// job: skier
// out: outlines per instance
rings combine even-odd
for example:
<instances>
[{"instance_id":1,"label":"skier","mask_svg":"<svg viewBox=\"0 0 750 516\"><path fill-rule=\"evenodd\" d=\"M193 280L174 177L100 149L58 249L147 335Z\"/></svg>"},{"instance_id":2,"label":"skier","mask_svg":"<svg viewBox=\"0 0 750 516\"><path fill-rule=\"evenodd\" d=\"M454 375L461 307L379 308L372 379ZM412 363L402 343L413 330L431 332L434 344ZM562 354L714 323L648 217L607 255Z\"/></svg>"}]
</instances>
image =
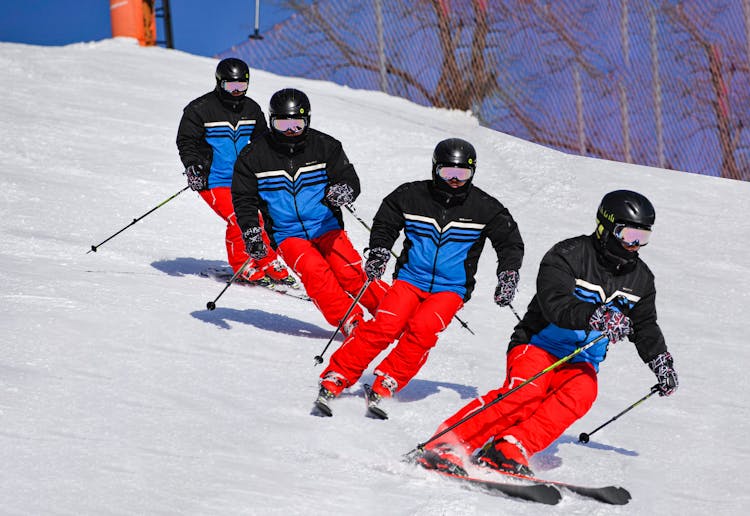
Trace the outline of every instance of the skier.
<instances>
[{"instance_id":1,"label":"skier","mask_svg":"<svg viewBox=\"0 0 750 516\"><path fill-rule=\"evenodd\" d=\"M230 190L234 164L241 149L267 129L265 117L260 107L254 100L245 96L249 83L249 69L244 61L234 58L228 58L219 62L215 73L216 85L214 90L192 101L185 107L178 131L176 142L185 170L189 187L200 195L203 199L226 223L226 247L229 264L236 273L248 259L242 235L236 221ZM264 259L250 262L241 275L242 279L255 283L267 283L271 281L292 285L297 282L272 250Z\"/></svg>"},{"instance_id":2,"label":"skier","mask_svg":"<svg viewBox=\"0 0 750 516\"><path fill-rule=\"evenodd\" d=\"M354 248L344 229L341 207L354 201L360 193L359 178L338 140L310 127L310 101L303 91L289 88L275 92L270 100L269 111L270 130L243 150L235 165L232 194L238 221L249 255L259 260L275 249L298 275L307 292L328 322L334 326L342 325L341 331L346 335L363 317L362 307L355 306L346 321L342 321L352 304L352 297L358 294L366 282L361 256ZM387 286L385 282L370 283L359 301L373 314ZM265 220L271 244L263 238L258 213L259 208Z\"/></svg>"},{"instance_id":3,"label":"skier","mask_svg":"<svg viewBox=\"0 0 750 516\"><path fill-rule=\"evenodd\" d=\"M428 445L417 461L426 468L465 474L464 464L467 459L479 465L514 473L531 475L528 458L545 448L588 411L597 396L597 376L599 364L605 357L609 345L631 336L640 357L656 375L660 396L670 396L678 387L677 374L656 318L654 276L639 256L638 250L648 243L655 218L654 208L647 198L633 191L619 190L606 194L598 207L596 232L561 241L550 249L541 261L537 281L537 292L511 337L507 357L505 385L469 403L441 425L436 434L468 416L467 420ZM603 334L601 341L487 408L481 407Z\"/></svg>"},{"instance_id":4,"label":"skier","mask_svg":"<svg viewBox=\"0 0 750 516\"><path fill-rule=\"evenodd\" d=\"M433 152L431 179L402 184L384 199L374 218L365 270L369 278L378 279L384 274L392 247L400 233L404 231L404 246L396 265L393 284L384 297L374 318L359 325L332 356L327 367L320 376L320 388L316 406L323 415L331 415L328 402L357 381L370 362L398 338L397 346L373 369L377 378L367 394L371 414L384 418L388 416L377 404L401 389L415 376L426 360L429 352L457 312L470 297L474 287L478 260L486 239L490 240L498 256L497 275L498 281L493 300L501 307L510 304L516 291L524 248L516 223L506 208L496 199L473 185L477 153L469 142L454 137L438 143Z\"/></svg>"}]
</instances>

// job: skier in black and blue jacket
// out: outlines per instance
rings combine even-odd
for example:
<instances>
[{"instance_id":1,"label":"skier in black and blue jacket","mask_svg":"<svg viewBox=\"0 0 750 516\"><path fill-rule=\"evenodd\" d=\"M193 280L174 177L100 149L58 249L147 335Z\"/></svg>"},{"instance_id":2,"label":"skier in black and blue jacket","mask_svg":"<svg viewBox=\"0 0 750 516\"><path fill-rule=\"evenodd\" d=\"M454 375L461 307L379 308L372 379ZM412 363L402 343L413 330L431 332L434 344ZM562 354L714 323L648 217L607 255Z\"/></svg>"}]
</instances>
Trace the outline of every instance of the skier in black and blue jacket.
<instances>
[{"instance_id":1,"label":"skier in black and blue jacket","mask_svg":"<svg viewBox=\"0 0 750 516\"><path fill-rule=\"evenodd\" d=\"M307 293L329 323L340 328L345 335L365 316L361 306L352 304L352 299L360 292L367 279L362 267L362 257L353 246L344 228L341 208L355 201L360 192L360 182L354 166L349 161L340 141L311 127L311 103L305 92L292 88L285 88L273 94L269 102L269 130L242 151L236 163L232 186L232 197L238 220L249 255L259 260L276 250L301 279ZM359 302L373 314L387 286L384 281L371 282ZM270 242L264 240L258 215L261 210Z\"/></svg>"},{"instance_id":2,"label":"skier in black and blue jacket","mask_svg":"<svg viewBox=\"0 0 750 516\"><path fill-rule=\"evenodd\" d=\"M395 266L394 283L383 298L373 319L360 324L335 353L321 376L321 386L317 403L319 407L356 382L371 361L398 338L398 344L374 370L376 376L369 402L373 406L401 389L415 376L427 358L438 337L465 302L469 300L474 287L478 261L486 239L490 240L497 254L498 284L495 293L495 302L502 307L510 304L516 291L524 248L517 225L508 210L495 198L472 184L476 165L476 151L469 142L455 137L439 142L433 153L432 179L403 184L385 198L374 218L365 270L369 278L378 279L384 274L391 249L402 230L404 234L404 246Z\"/></svg>"},{"instance_id":3,"label":"skier in black and blue jacket","mask_svg":"<svg viewBox=\"0 0 750 516\"><path fill-rule=\"evenodd\" d=\"M184 165L188 184L226 223L225 242L229 265L237 273L248 260L248 256L232 203L231 188L235 162L239 154L250 142L259 138L267 129L265 116L259 105L246 95L249 85L249 68L245 62L236 58L226 58L218 63L215 73L216 84L214 90L203 95L192 101L185 107L179 126L176 141L180 157ZM241 273L241 279L254 283L267 283L271 281L291 285L296 283L274 251L270 251L262 260L250 260ZM267 243L269 238L263 232L263 237Z\"/></svg>"},{"instance_id":4,"label":"skier in black and blue jacket","mask_svg":"<svg viewBox=\"0 0 750 516\"><path fill-rule=\"evenodd\" d=\"M639 256L639 250L648 243L655 220L654 207L644 195L628 190L616 190L604 196L597 211L597 225L594 233L566 239L553 246L542 259L537 279L537 291L511 337L507 355L505 384L470 402L442 423L435 434L456 426L429 445L417 460L423 466L465 475L464 461L468 459L483 466L518 474L531 474L528 458L547 447L572 424L587 413L597 396L597 372L610 344L628 338L632 340L640 357L655 374L659 395L669 396L678 388L678 376L657 320L654 275ZM502 395L572 354L570 361L562 362L506 398ZM596 340L591 347L577 354L572 353Z\"/></svg>"}]
</instances>

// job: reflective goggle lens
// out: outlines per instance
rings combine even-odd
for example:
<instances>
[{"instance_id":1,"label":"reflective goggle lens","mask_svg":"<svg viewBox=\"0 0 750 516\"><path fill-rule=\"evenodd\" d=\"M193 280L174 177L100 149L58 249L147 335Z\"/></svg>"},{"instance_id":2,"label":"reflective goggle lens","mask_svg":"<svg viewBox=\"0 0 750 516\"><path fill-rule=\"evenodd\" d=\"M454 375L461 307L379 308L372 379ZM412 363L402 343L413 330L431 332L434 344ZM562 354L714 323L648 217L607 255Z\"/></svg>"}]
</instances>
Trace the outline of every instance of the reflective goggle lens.
<instances>
[{"instance_id":1,"label":"reflective goggle lens","mask_svg":"<svg viewBox=\"0 0 750 516\"><path fill-rule=\"evenodd\" d=\"M305 119L277 119L272 120L272 125L274 129L278 131L286 134L290 133L294 134L298 134L302 133L305 128L306 124Z\"/></svg>"},{"instance_id":2,"label":"reflective goggle lens","mask_svg":"<svg viewBox=\"0 0 750 516\"><path fill-rule=\"evenodd\" d=\"M247 81L222 81L222 88L229 93L241 92L243 93L247 91L249 84Z\"/></svg>"},{"instance_id":3,"label":"reflective goggle lens","mask_svg":"<svg viewBox=\"0 0 750 516\"><path fill-rule=\"evenodd\" d=\"M473 176L473 171L469 168L458 167L452 166L439 166L437 169L437 174L442 180L449 181L453 179L463 182L468 181Z\"/></svg>"},{"instance_id":4,"label":"reflective goggle lens","mask_svg":"<svg viewBox=\"0 0 750 516\"><path fill-rule=\"evenodd\" d=\"M632 227L620 224L615 226L614 234L625 246L644 246L648 244L651 234L651 230Z\"/></svg>"}]
</instances>

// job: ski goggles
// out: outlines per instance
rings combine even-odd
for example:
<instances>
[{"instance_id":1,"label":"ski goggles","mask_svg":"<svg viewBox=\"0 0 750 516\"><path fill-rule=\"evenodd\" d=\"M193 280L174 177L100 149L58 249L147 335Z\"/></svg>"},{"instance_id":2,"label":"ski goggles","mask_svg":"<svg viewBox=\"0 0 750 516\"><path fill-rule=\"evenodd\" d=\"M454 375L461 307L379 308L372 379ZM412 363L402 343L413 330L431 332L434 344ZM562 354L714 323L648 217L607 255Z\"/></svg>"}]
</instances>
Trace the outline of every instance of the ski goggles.
<instances>
[{"instance_id":1,"label":"ski goggles","mask_svg":"<svg viewBox=\"0 0 750 516\"><path fill-rule=\"evenodd\" d=\"M652 233L650 229L638 228L621 224L616 224L613 233L618 240L620 240L622 244L629 247L634 246L644 246L648 244L651 233Z\"/></svg>"},{"instance_id":2,"label":"ski goggles","mask_svg":"<svg viewBox=\"0 0 750 516\"><path fill-rule=\"evenodd\" d=\"M469 168L450 166L438 166L436 170L436 174L445 181L456 180L462 182L468 181L473 175L473 170Z\"/></svg>"},{"instance_id":3,"label":"ski goggles","mask_svg":"<svg viewBox=\"0 0 750 516\"><path fill-rule=\"evenodd\" d=\"M276 130L287 135L298 135L302 133L306 127L306 123L305 119L297 118L276 118L272 120L272 127Z\"/></svg>"},{"instance_id":4,"label":"ski goggles","mask_svg":"<svg viewBox=\"0 0 750 516\"><path fill-rule=\"evenodd\" d=\"M221 84L222 88L227 92L231 94L238 93L244 93L248 90L249 82L247 81L222 81Z\"/></svg>"}]
</instances>

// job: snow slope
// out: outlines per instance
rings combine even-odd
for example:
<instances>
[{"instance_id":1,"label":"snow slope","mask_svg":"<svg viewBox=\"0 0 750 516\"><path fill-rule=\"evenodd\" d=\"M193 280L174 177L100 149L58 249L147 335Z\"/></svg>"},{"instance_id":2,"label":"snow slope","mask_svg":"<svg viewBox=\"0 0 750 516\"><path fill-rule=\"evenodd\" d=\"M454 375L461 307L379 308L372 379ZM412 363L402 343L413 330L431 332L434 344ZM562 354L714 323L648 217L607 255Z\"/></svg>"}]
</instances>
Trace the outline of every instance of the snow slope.
<instances>
[{"instance_id":1,"label":"snow slope","mask_svg":"<svg viewBox=\"0 0 750 516\"><path fill-rule=\"evenodd\" d=\"M335 402L335 418L323 419L309 415L320 369L313 361L334 331L311 304L248 287L231 286L210 313L204 307L224 286L198 274L207 267L224 264L223 224L192 191L185 192L92 253L86 251L185 186L174 142L182 107L213 86L214 60L117 39L56 48L0 43L0 199L0 336L0 514L395 514L739 514L750 505L746 479L750 347L745 340L750 305L749 184L708 177L569 156L482 128L467 114L420 107L386 95L259 72L252 73L251 94L264 107L273 91L292 85L311 97L313 126L340 138L360 175L364 192L356 204L360 216L369 223L383 196L404 181L428 177L432 147L441 139L455 135L473 141L480 156L476 184L496 195L514 214L528 247L515 307L520 313L533 295L537 265L544 252L559 239L592 231L597 203L607 191L626 187L646 194L658 209L654 237L642 254L656 275L660 321L680 374L681 389L671 398L654 397L594 435L588 445L576 444L578 433L590 431L647 393L655 379L628 341L615 346L601 369L599 398L589 414L531 462L539 476L571 482L625 485L635 497L627 507L610 507L570 495L553 509L470 490L400 461L402 455L430 437L439 423L470 399L500 384L504 375L504 353L516 316L492 303L494 259L490 246L484 248L475 296L459 315L477 333L474 337L455 323L445 332L419 375L387 405L390 421L366 419L359 385ZM359 250L367 245L367 231L347 213L347 229Z\"/></svg>"}]
</instances>

